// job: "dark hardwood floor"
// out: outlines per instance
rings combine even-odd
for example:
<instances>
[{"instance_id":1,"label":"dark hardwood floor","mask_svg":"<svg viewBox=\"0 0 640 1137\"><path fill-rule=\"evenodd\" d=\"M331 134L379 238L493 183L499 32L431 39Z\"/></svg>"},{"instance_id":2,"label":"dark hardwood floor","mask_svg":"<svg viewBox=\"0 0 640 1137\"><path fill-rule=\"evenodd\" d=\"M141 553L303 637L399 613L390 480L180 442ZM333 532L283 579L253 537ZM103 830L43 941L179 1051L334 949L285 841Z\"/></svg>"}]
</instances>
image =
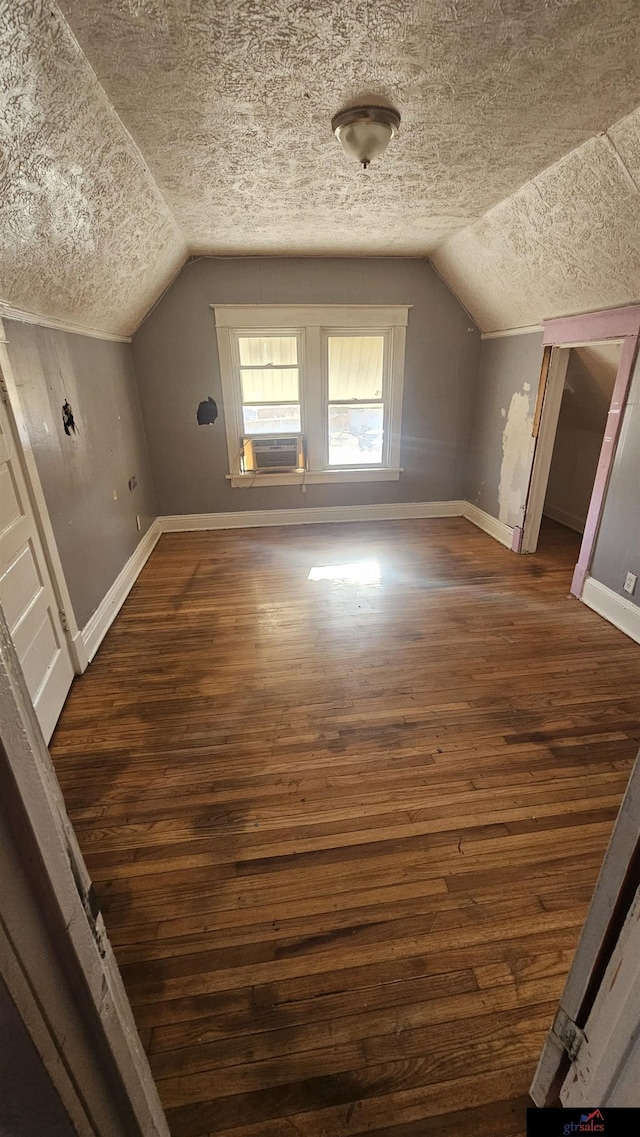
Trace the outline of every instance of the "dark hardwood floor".
<instances>
[{"instance_id":1,"label":"dark hardwood floor","mask_svg":"<svg viewBox=\"0 0 640 1137\"><path fill-rule=\"evenodd\" d=\"M640 648L568 594L578 537L547 522L539 555L519 558L461 518L164 535L89 670L75 682L52 743L53 761L93 879L174 1137L338 1137L369 1132L381 1137L523 1137L527 1090L562 986L640 736ZM310 569L360 564L315 581Z\"/></svg>"}]
</instances>

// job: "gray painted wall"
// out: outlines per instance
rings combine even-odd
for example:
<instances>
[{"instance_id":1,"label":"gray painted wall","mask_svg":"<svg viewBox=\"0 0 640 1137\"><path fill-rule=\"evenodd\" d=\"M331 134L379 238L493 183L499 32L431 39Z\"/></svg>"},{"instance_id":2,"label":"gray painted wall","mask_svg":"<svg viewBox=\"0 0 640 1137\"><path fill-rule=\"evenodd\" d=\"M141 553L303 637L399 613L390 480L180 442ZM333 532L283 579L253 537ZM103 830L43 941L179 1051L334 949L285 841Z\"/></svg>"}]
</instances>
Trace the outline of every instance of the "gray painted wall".
<instances>
[{"instance_id":1,"label":"gray painted wall","mask_svg":"<svg viewBox=\"0 0 640 1137\"><path fill-rule=\"evenodd\" d=\"M5 319L4 323L10 358L27 423L29 435L78 625L85 626L157 513L141 412L129 344L106 341ZM63 429L61 408L66 398L72 406L78 433L67 436ZM130 493L127 482L135 473L138 487ZM136 531L135 514L141 515L141 532Z\"/></svg>"},{"instance_id":2,"label":"gray painted wall","mask_svg":"<svg viewBox=\"0 0 640 1137\"><path fill-rule=\"evenodd\" d=\"M542 332L483 340L482 345L466 495L467 499L494 517L512 526L520 524L529 481L532 455L531 431L543 354L542 336Z\"/></svg>"},{"instance_id":3,"label":"gray painted wall","mask_svg":"<svg viewBox=\"0 0 640 1137\"><path fill-rule=\"evenodd\" d=\"M74 1137L75 1131L61 1102L38 1053L10 996L4 983L0 977L0 1137Z\"/></svg>"},{"instance_id":4,"label":"gray painted wall","mask_svg":"<svg viewBox=\"0 0 640 1137\"><path fill-rule=\"evenodd\" d=\"M479 333L453 295L426 261L403 259L239 258L202 258L188 264L134 337L133 349L160 515L374 503L449 500L463 498L480 343ZM407 337L401 463L405 471L398 482L309 486L304 496L298 487L231 488L226 478L228 465L214 319L210 304L301 303L412 304ZM221 414L214 427L198 427L195 416L199 402L210 395L216 400Z\"/></svg>"},{"instance_id":5,"label":"gray painted wall","mask_svg":"<svg viewBox=\"0 0 640 1137\"><path fill-rule=\"evenodd\" d=\"M640 606L640 359L638 360L631 386L606 497L605 505L590 571L594 578L628 600ZM634 595L630 596L621 588L628 570L639 577Z\"/></svg>"}]
</instances>

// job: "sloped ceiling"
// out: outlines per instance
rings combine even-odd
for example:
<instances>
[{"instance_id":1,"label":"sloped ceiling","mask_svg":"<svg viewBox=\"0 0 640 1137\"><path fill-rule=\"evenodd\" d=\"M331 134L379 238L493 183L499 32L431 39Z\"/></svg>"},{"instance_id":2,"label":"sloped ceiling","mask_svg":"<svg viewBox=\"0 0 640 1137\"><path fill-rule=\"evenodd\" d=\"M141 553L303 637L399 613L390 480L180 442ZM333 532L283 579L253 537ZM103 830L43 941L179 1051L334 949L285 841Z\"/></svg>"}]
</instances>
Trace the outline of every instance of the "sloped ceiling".
<instances>
[{"instance_id":1,"label":"sloped ceiling","mask_svg":"<svg viewBox=\"0 0 640 1137\"><path fill-rule=\"evenodd\" d=\"M574 348L570 351L560 415L573 428L603 433L612 397L621 351L621 343L589 345Z\"/></svg>"},{"instance_id":2,"label":"sloped ceiling","mask_svg":"<svg viewBox=\"0 0 640 1137\"><path fill-rule=\"evenodd\" d=\"M572 294L573 263L556 250L546 292L540 292L542 254L537 251L552 213L565 243L591 238L589 218L601 228L629 189L619 155L604 137L587 142L637 105L640 91L640 24L633 0L59 0L65 18L45 0L0 0L0 27L8 152L0 249L0 297L17 307L107 330L132 331L188 252L214 254L429 255L485 330L532 323L566 304L569 311L590 305L586 263ZM346 158L330 133L331 114L362 97L392 102L402 112L402 130L381 161L364 172ZM558 180L541 204L541 171L581 144L589 156L581 183ZM629 285L635 266L629 259L621 294ZM574 220L560 221L564 209L573 210ZM490 219L504 209L504 224ZM594 187L609 198L593 199Z\"/></svg>"},{"instance_id":3,"label":"sloped ceiling","mask_svg":"<svg viewBox=\"0 0 640 1137\"><path fill-rule=\"evenodd\" d=\"M61 7L121 118L136 139L192 250L212 254L429 254L445 236L472 221L545 167L640 102L640 24L635 0L225 0L60 0ZM400 137L366 174L344 155L329 131L332 114L369 91L395 104L403 116Z\"/></svg>"},{"instance_id":4,"label":"sloped ceiling","mask_svg":"<svg viewBox=\"0 0 640 1137\"><path fill-rule=\"evenodd\" d=\"M446 240L433 257L434 264L484 331L511 329L540 322L544 318L619 306L640 300L640 111L636 111L611 127L607 133L591 139L486 214L479 222Z\"/></svg>"},{"instance_id":5,"label":"sloped ceiling","mask_svg":"<svg viewBox=\"0 0 640 1137\"><path fill-rule=\"evenodd\" d=\"M130 334L187 255L185 242L135 144L126 131L64 21L51 4L35 0L0 0L0 301L35 314L109 332Z\"/></svg>"}]
</instances>

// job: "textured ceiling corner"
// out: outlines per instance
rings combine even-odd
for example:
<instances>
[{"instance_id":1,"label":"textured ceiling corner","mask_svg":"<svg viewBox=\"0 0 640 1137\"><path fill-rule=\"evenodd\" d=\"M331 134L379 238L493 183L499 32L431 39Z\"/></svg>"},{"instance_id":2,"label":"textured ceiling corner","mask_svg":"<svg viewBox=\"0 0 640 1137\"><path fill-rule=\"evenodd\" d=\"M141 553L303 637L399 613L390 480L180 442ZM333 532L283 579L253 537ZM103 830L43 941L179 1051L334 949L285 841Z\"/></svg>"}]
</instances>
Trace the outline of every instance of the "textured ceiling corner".
<instances>
[{"instance_id":1,"label":"textured ceiling corner","mask_svg":"<svg viewBox=\"0 0 640 1137\"><path fill-rule=\"evenodd\" d=\"M636 0L243 0L56 0L63 14L44 0L0 0L0 154L0 297L8 304L50 318L125 335L134 330L188 254L249 254L433 256L434 265L485 331L535 324L544 316L630 302L638 298L640 148L636 93L640 88L640 29ZM343 154L330 132L331 113L364 94L396 104L402 115L401 131L380 162L364 173Z\"/></svg>"},{"instance_id":2,"label":"textured ceiling corner","mask_svg":"<svg viewBox=\"0 0 640 1137\"><path fill-rule=\"evenodd\" d=\"M626 305L640 301L640 108L602 134L592 138L484 215L478 222L447 239L431 258L436 268L485 332L523 327L552 317Z\"/></svg>"},{"instance_id":3,"label":"textured ceiling corner","mask_svg":"<svg viewBox=\"0 0 640 1137\"><path fill-rule=\"evenodd\" d=\"M636 0L264 0L57 0L120 117L138 143L194 254L426 256L447 236L472 223L533 176L637 105L640 86L640 27ZM380 161L365 172L345 156L330 132L331 115L362 95L394 103L402 116L401 130Z\"/></svg>"},{"instance_id":4,"label":"textured ceiling corner","mask_svg":"<svg viewBox=\"0 0 640 1137\"><path fill-rule=\"evenodd\" d=\"M187 256L186 243L136 147L118 117L65 22L53 6L40 0L0 0L0 82L2 94L0 137L0 301L39 316L101 331L129 335Z\"/></svg>"}]
</instances>

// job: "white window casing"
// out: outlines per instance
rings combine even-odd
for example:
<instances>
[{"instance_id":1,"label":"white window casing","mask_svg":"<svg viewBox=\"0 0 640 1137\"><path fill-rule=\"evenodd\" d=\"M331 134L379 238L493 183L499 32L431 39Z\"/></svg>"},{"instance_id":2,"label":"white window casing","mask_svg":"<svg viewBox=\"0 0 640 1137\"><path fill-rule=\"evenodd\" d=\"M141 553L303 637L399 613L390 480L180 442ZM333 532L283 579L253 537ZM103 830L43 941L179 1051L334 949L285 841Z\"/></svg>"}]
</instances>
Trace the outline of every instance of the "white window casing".
<instances>
[{"instance_id":1,"label":"white window casing","mask_svg":"<svg viewBox=\"0 0 640 1137\"><path fill-rule=\"evenodd\" d=\"M234 487L301 485L324 483L398 480L400 474L400 447L406 332L409 306L316 305L312 306L275 305L211 305L214 311L220 364L229 465L229 479ZM247 433L244 428L238 340L241 336L253 335L297 337L300 387L301 425L307 448L307 469L303 471L264 473L244 473L241 469L241 437ZM381 461L338 466L329 464L328 397L328 341L330 336L384 336L384 354L382 396L368 401L383 403L385 418Z\"/></svg>"}]
</instances>

